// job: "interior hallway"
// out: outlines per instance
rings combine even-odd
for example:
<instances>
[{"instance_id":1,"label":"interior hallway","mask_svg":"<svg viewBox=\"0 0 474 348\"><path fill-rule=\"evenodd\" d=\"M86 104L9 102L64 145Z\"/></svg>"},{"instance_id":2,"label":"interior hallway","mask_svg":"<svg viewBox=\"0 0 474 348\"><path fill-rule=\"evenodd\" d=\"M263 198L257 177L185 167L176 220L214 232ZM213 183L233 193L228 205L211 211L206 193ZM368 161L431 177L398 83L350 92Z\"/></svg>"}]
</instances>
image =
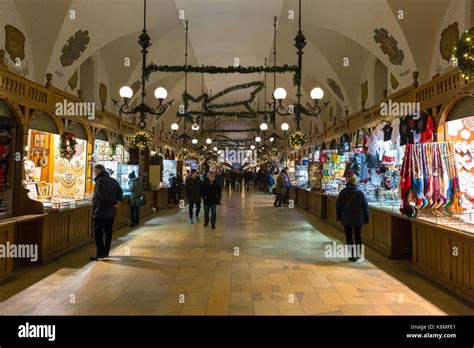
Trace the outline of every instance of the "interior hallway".
<instances>
[{"instance_id":1,"label":"interior hallway","mask_svg":"<svg viewBox=\"0 0 474 348\"><path fill-rule=\"evenodd\" d=\"M217 229L188 223L187 209L165 211L134 230L127 228L116 233L110 261L89 262L88 257L94 254L94 246L90 245L46 265L21 269L15 272L16 279L0 286L0 314L55 315L329 315L411 315L474 314L474 307L432 284L411 270L409 261L387 260L366 246L366 262L353 264L343 260L329 260L324 257L324 245L337 238L343 238L343 234L311 215L297 209L274 208L272 198L259 192L254 192L246 196L241 194L224 195L223 205L218 207ZM237 246L240 255L233 255Z\"/></svg>"}]
</instances>

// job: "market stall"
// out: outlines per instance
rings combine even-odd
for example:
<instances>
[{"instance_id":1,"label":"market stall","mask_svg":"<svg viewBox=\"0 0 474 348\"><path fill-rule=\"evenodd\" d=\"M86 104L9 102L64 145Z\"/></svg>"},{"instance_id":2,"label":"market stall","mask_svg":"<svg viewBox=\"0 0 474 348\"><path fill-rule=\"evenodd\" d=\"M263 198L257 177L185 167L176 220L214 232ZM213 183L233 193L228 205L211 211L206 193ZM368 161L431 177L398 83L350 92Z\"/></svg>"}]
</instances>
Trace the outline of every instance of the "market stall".
<instances>
[{"instance_id":1,"label":"market stall","mask_svg":"<svg viewBox=\"0 0 474 348\"><path fill-rule=\"evenodd\" d=\"M45 113L38 113L31 123L27 141L23 183L29 199L36 202L36 207L42 207L43 212L48 213L33 228L26 224L19 226L17 233L17 242L21 244L39 244L39 262L45 261L78 246L91 241L91 196L86 191L86 173L88 169L88 138L86 130L78 123L76 127L60 133L57 123L52 116Z\"/></svg>"}]
</instances>

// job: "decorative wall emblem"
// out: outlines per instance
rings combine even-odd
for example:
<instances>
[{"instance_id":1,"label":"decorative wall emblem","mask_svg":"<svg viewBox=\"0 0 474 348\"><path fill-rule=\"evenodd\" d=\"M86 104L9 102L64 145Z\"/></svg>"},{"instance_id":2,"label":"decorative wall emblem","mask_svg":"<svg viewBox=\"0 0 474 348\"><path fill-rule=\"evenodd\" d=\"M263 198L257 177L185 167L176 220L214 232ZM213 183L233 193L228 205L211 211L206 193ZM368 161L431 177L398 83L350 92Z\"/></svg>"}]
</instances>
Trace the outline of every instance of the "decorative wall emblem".
<instances>
[{"instance_id":1,"label":"decorative wall emblem","mask_svg":"<svg viewBox=\"0 0 474 348\"><path fill-rule=\"evenodd\" d=\"M78 79L78 71L76 70L69 80L68 83L68 84L72 91L77 87Z\"/></svg>"},{"instance_id":2,"label":"decorative wall emblem","mask_svg":"<svg viewBox=\"0 0 474 348\"><path fill-rule=\"evenodd\" d=\"M390 80L392 89L397 89L399 85L399 82L393 74L391 72Z\"/></svg>"},{"instance_id":3,"label":"decorative wall emblem","mask_svg":"<svg viewBox=\"0 0 474 348\"><path fill-rule=\"evenodd\" d=\"M454 22L443 30L441 34L440 43L440 53L442 58L450 63L452 57L454 48L459 40L459 33L458 22Z\"/></svg>"},{"instance_id":4,"label":"decorative wall emblem","mask_svg":"<svg viewBox=\"0 0 474 348\"><path fill-rule=\"evenodd\" d=\"M367 80L363 82L360 87L361 87L361 106L364 110L368 97L368 80Z\"/></svg>"},{"instance_id":5,"label":"decorative wall emblem","mask_svg":"<svg viewBox=\"0 0 474 348\"><path fill-rule=\"evenodd\" d=\"M73 62L77 60L86 49L90 39L88 31L79 30L72 36L68 39L67 43L63 46L62 50L62 54L60 58L61 63L63 67L69 66L73 64Z\"/></svg>"},{"instance_id":6,"label":"decorative wall emblem","mask_svg":"<svg viewBox=\"0 0 474 348\"><path fill-rule=\"evenodd\" d=\"M107 101L107 88L105 84L101 83L100 82L99 89L99 98L101 103L102 109L104 112Z\"/></svg>"},{"instance_id":7,"label":"decorative wall emblem","mask_svg":"<svg viewBox=\"0 0 474 348\"><path fill-rule=\"evenodd\" d=\"M5 25L5 51L9 54L10 58L14 61L18 58L21 60L25 59L25 37L23 33L18 29L10 25Z\"/></svg>"},{"instance_id":8,"label":"decorative wall emblem","mask_svg":"<svg viewBox=\"0 0 474 348\"><path fill-rule=\"evenodd\" d=\"M392 35L389 36L389 34L387 30L383 28L379 28L374 30L375 33L374 38L375 42L379 44L381 49L384 54L388 56L391 63L395 65L401 65L404 59L404 54L402 50L398 48L398 43Z\"/></svg>"},{"instance_id":9,"label":"decorative wall emblem","mask_svg":"<svg viewBox=\"0 0 474 348\"><path fill-rule=\"evenodd\" d=\"M327 78L327 82L329 86L333 92L338 98L344 102L345 99L340 87L335 80L331 79L332 78Z\"/></svg>"}]
</instances>

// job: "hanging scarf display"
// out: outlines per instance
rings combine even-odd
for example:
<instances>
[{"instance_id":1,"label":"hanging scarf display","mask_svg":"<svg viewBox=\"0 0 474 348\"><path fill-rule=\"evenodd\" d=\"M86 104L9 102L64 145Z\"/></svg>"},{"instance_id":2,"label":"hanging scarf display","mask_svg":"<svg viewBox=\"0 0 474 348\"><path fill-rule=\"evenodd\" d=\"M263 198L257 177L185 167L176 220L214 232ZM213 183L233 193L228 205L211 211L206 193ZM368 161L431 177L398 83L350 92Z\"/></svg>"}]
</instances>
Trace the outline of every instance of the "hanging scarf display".
<instances>
[{"instance_id":1,"label":"hanging scarf display","mask_svg":"<svg viewBox=\"0 0 474 348\"><path fill-rule=\"evenodd\" d=\"M415 198L414 207L418 210L428 208L437 209L443 207L447 209L457 209L459 206L459 197L460 193L458 176L456 164L454 158L454 148L452 142L440 142L438 143L408 144L405 151L405 155L400 174L401 176L400 186L402 203L400 210L403 215L409 216L413 216L413 209L411 209L409 200L411 192Z\"/></svg>"}]
</instances>

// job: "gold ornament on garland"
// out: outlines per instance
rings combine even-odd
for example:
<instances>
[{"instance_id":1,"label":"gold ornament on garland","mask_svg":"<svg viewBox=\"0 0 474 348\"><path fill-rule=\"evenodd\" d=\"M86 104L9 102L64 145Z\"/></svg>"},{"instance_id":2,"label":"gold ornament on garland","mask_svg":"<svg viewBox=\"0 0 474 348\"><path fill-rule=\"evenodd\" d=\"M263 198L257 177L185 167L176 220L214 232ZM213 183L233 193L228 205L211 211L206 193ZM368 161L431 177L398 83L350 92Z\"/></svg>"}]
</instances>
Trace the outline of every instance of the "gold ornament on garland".
<instances>
[{"instance_id":1,"label":"gold ornament on garland","mask_svg":"<svg viewBox=\"0 0 474 348\"><path fill-rule=\"evenodd\" d=\"M188 149L187 148L183 148L179 151L178 155L180 159L187 159L185 158L189 157L189 153L190 154Z\"/></svg>"},{"instance_id":2,"label":"gold ornament on garland","mask_svg":"<svg viewBox=\"0 0 474 348\"><path fill-rule=\"evenodd\" d=\"M474 74L474 46L473 48L474 40L474 27L465 31L454 49L453 60L457 60L457 64L460 69L462 73L463 78L467 80L471 79Z\"/></svg>"},{"instance_id":3,"label":"gold ornament on garland","mask_svg":"<svg viewBox=\"0 0 474 348\"><path fill-rule=\"evenodd\" d=\"M270 151L270 156L273 157L277 157L279 153L277 149L278 148L272 148Z\"/></svg>"},{"instance_id":4,"label":"gold ornament on garland","mask_svg":"<svg viewBox=\"0 0 474 348\"><path fill-rule=\"evenodd\" d=\"M145 130L139 130L136 135L133 137L132 142L134 145L141 149L145 149L151 145L153 139L151 134Z\"/></svg>"},{"instance_id":5,"label":"gold ornament on garland","mask_svg":"<svg viewBox=\"0 0 474 348\"><path fill-rule=\"evenodd\" d=\"M289 141L291 147L295 149L300 149L306 142L307 141L305 136L304 133L299 130L297 130L290 136Z\"/></svg>"}]
</instances>

